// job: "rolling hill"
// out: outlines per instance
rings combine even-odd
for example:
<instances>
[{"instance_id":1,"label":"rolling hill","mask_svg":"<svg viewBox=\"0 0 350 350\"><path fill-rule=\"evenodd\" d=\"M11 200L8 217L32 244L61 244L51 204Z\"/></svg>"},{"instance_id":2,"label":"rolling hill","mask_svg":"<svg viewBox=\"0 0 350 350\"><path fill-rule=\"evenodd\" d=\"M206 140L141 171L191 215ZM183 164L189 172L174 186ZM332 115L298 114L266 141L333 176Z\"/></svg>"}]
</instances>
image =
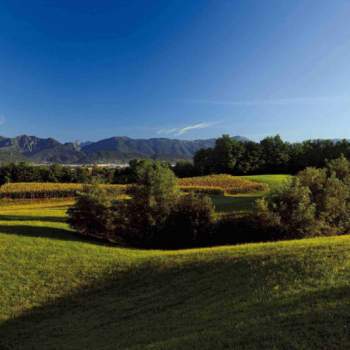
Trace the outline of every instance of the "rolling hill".
<instances>
[{"instance_id":1,"label":"rolling hill","mask_svg":"<svg viewBox=\"0 0 350 350\"><path fill-rule=\"evenodd\" d=\"M14 349L199 349L309 349L350 349L349 321L350 317L350 236L328 237L294 241L171 251L129 249L103 244L75 235L65 223L65 207L61 202L24 205L10 205L1 207L0 227L0 348L5 350Z\"/></svg>"}]
</instances>

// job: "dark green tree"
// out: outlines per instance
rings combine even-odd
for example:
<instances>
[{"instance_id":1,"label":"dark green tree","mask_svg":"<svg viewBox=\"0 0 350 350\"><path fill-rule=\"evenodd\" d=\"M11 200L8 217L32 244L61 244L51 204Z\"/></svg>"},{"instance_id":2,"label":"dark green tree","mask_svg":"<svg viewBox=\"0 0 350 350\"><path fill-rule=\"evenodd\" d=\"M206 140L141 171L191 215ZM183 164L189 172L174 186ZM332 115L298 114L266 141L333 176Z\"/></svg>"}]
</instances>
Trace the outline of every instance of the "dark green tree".
<instances>
[{"instance_id":1,"label":"dark green tree","mask_svg":"<svg viewBox=\"0 0 350 350\"><path fill-rule=\"evenodd\" d=\"M75 205L74 205L68 209L68 223L78 232L83 235L108 240L112 239L111 232L112 231L110 222L111 218L111 214L110 209L111 205L111 201L103 190L96 186L86 186L84 190L77 198Z\"/></svg>"},{"instance_id":2,"label":"dark green tree","mask_svg":"<svg viewBox=\"0 0 350 350\"><path fill-rule=\"evenodd\" d=\"M267 173L282 173L288 171L288 163L290 159L289 150L289 145L283 141L279 135L272 137L268 137L262 140L260 143L262 151L263 165L264 171Z\"/></svg>"},{"instance_id":3,"label":"dark green tree","mask_svg":"<svg viewBox=\"0 0 350 350\"><path fill-rule=\"evenodd\" d=\"M182 161L178 161L174 167L173 166L173 170L176 176L180 178L188 177L192 177L196 175L195 167L194 166L192 162L183 160Z\"/></svg>"},{"instance_id":4,"label":"dark green tree","mask_svg":"<svg viewBox=\"0 0 350 350\"><path fill-rule=\"evenodd\" d=\"M262 167L262 150L260 144L250 141L246 142L240 144L243 148L243 153L238 161L236 165L235 172L238 174L252 174L259 173Z\"/></svg>"},{"instance_id":5,"label":"dark green tree","mask_svg":"<svg viewBox=\"0 0 350 350\"><path fill-rule=\"evenodd\" d=\"M194 165L196 172L200 175L204 175L212 173L215 171L215 164L214 160L213 149L209 148L207 149L202 149L197 152L194 156Z\"/></svg>"},{"instance_id":6,"label":"dark green tree","mask_svg":"<svg viewBox=\"0 0 350 350\"><path fill-rule=\"evenodd\" d=\"M132 196L130 200L117 202L113 208L114 216L115 236L121 237L127 242L131 244L142 245L153 244L156 234L164 230L165 223L178 198L178 190L176 186L176 177L168 165L158 161L145 160L138 162L135 166L135 171L136 183L130 187L129 194Z\"/></svg>"},{"instance_id":7,"label":"dark green tree","mask_svg":"<svg viewBox=\"0 0 350 350\"><path fill-rule=\"evenodd\" d=\"M211 243L215 219L215 209L211 199L207 196L191 193L180 197L167 219L165 231L159 236L159 244L164 247L186 247L209 244Z\"/></svg>"},{"instance_id":8,"label":"dark green tree","mask_svg":"<svg viewBox=\"0 0 350 350\"><path fill-rule=\"evenodd\" d=\"M214 168L216 173L226 173L231 174L233 173L238 160L239 160L243 153L243 148L240 142L234 140L228 135L223 135L222 137L217 139L213 151Z\"/></svg>"}]
</instances>

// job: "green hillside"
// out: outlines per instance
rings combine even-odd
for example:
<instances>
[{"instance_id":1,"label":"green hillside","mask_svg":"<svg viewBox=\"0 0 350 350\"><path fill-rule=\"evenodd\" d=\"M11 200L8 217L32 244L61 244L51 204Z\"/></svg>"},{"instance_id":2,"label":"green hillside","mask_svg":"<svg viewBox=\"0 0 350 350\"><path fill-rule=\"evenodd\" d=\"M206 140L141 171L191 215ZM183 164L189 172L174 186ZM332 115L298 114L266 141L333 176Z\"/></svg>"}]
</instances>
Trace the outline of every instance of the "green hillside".
<instances>
[{"instance_id":1,"label":"green hillside","mask_svg":"<svg viewBox=\"0 0 350 350\"><path fill-rule=\"evenodd\" d=\"M173 251L140 250L114 247L86 240L73 234L64 222L66 206L64 202L53 202L45 204L1 206L0 230L0 349L228 349L350 349L350 236L313 239L287 242Z\"/></svg>"}]
</instances>

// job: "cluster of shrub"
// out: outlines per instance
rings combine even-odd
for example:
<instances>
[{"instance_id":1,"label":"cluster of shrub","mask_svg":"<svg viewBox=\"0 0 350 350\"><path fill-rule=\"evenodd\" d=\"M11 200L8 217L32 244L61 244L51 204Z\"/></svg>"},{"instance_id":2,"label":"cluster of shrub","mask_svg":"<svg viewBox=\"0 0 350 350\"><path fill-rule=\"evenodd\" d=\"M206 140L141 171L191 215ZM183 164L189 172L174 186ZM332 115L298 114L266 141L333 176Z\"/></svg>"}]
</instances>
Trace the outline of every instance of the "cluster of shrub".
<instances>
[{"instance_id":1,"label":"cluster of shrub","mask_svg":"<svg viewBox=\"0 0 350 350\"><path fill-rule=\"evenodd\" d=\"M143 247L175 247L194 246L201 242L208 242L214 222L214 206L208 197L198 194L181 194L176 184L176 177L167 164L151 161L143 161L137 163L135 183L127 189L130 199L116 200L109 197L101 188L94 186L88 186L78 197L75 205L68 210L69 224L81 234L114 242Z\"/></svg>"},{"instance_id":2,"label":"cluster of shrub","mask_svg":"<svg viewBox=\"0 0 350 350\"><path fill-rule=\"evenodd\" d=\"M300 143L291 143L285 142L278 136L268 137L259 142L245 141L238 141L227 135L223 135L222 137L217 139L213 148L199 150L195 155L193 163L187 162L178 162L174 168L175 173L179 177L185 177L220 173L240 175L247 174L270 174L285 173L294 174L308 167L325 167L327 158L329 160L335 159L343 155L350 160L350 142L346 140L337 141L329 140L311 140Z\"/></svg>"},{"instance_id":3,"label":"cluster of shrub","mask_svg":"<svg viewBox=\"0 0 350 350\"><path fill-rule=\"evenodd\" d=\"M343 155L340 158L327 162L325 168L319 168L309 167L297 174L288 185L272 193L266 198L257 202L257 215L260 226L271 232L275 232L278 236L277 238L297 238L328 235L345 234L350 232L350 163Z\"/></svg>"},{"instance_id":4,"label":"cluster of shrub","mask_svg":"<svg viewBox=\"0 0 350 350\"><path fill-rule=\"evenodd\" d=\"M308 168L297 175L282 187L257 202L256 212L244 215L239 214L223 215L215 214L214 206L209 197L192 193L188 194L180 193L176 186L176 179L172 171L162 163L149 161L140 162L138 166L136 182L130 189L130 200L114 201L96 187L91 187L79 196L76 203L68 212L70 225L81 234L122 244L143 247L173 248L267 241L349 233L350 229L350 163L344 156L327 163L325 168Z\"/></svg>"}]
</instances>

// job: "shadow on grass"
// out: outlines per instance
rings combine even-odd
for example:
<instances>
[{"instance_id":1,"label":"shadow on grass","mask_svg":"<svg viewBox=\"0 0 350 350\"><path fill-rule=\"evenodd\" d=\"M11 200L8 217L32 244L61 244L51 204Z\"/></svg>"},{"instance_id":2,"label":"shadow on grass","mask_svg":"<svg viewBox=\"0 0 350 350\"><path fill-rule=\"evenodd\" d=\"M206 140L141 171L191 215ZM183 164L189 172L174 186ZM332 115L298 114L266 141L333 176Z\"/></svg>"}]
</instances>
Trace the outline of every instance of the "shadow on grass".
<instances>
[{"instance_id":1,"label":"shadow on grass","mask_svg":"<svg viewBox=\"0 0 350 350\"><path fill-rule=\"evenodd\" d=\"M0 213L0 224L2 220L3 221L33 221L52 222L58 222L62 223L67 221L65 217L49 216L41 216L33 215L34 216L27 215L29 216L21 215L1 215Z\"/></svg>"},{"instance_id":2,"label":"shadow on grass","mask_svg":"<svg viewBox=\"0 0 350 350\"><path fill-rule=\"evenodd\" d=\"M67 228L61 228L42 226L18 225L1 225L0 221L0 233L5 234L11 234L36 238L47 238L65 241L78 241L82 242L91 243L95 245L106 246L116 246L110 243L97 239L80 235L74 231Z\"/></svg>"},{"instance_id":3,"label":"shadow on grass","mask_svg":"<svg viewBox=\"0 0 350 350\"><path fill-rule=\"evenodd\" d=\"M22 236L47 238L63 240L84 241L89 241L84 237L80 236L73 231L68 229L42 226L18 225L1 225L0 221L0 232L6 234L14 234Z\"/></svg>"},{"instance_id":4,"label":"shadow on grass","mask_svg":"<svg viewBox=\"0 0 350 350\"><path fill-rule=\"evenodd\" d=\"M73 294L37 308L28 313L8 321L0 325L0 349L34 349L38 350L63 349L164 349L345 349L350 345L350 334L347 329L350 313L348 299L350 289L343 287L335 287L316 292L294 293L294 297L278 296L266 290L265 280L269 274L271 266L266 265L258 271L256 278L249 278L248 272L252 273L250 262L243 259L213 262L194 261L183 265L173 264L168 266L149 262L145 265L132 268L123 272L114 273Z\"/></svg>"},{"instance_id":5,"label":"shadow on grass","mask_svg":"<svg viewBox=\"0 0 350 350\"><path fill-rule=\"evenodd\" d=\"M237 212L249 212L254 210L256 200L261 198L261 196L247 196L241 195L243 196L211 196L216 209L219 212L226 213L234 211Z\"/></svg>"}]
</instances>

